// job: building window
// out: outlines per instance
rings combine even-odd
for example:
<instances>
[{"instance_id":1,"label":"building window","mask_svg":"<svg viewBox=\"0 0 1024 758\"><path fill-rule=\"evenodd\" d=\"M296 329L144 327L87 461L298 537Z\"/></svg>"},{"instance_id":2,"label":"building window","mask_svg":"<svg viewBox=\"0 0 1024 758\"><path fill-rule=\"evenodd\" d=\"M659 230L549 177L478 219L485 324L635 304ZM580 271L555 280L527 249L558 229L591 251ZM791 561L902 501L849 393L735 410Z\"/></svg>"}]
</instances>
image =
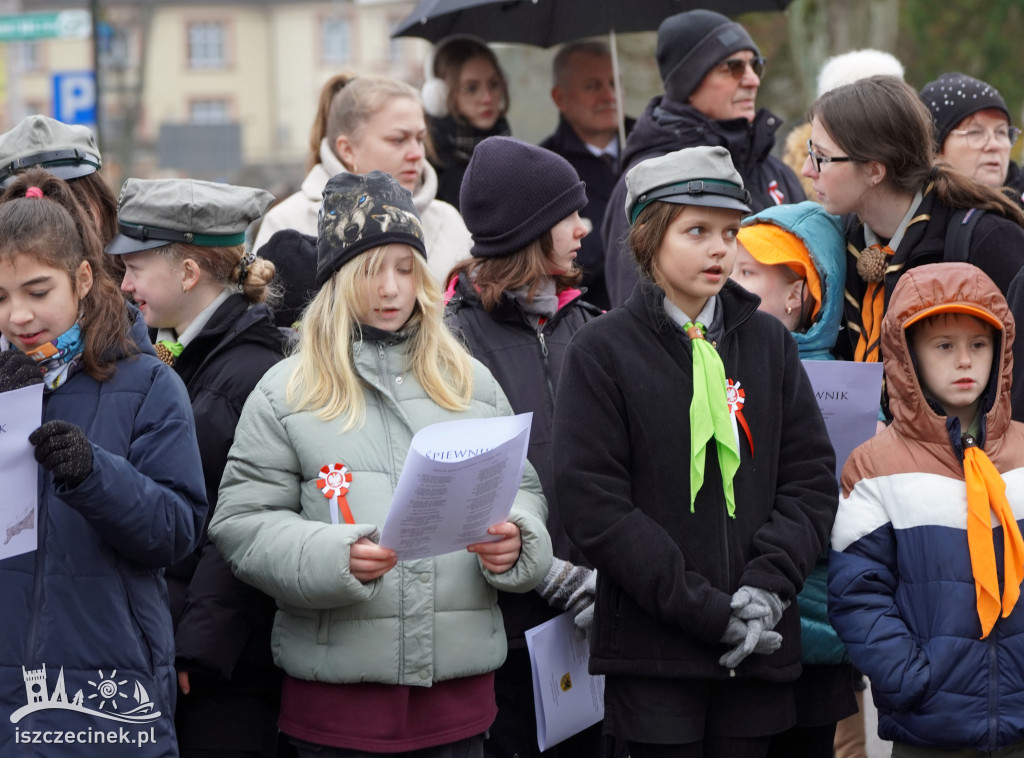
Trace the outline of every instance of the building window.
<instances>
[{"instance_id":1,"label":"building window","mask_svg":"<svg viewBox=\"0 0 1024 758\"><path fill-rule=\"evenodd\" d=\"M225 24L220 22L196 22L188 24L188 58L190 68L201 69L224 68L227 64L226 41L226 31Z\"/></svg>"},{"instance_id":2,"label":"building window","mask_svg":"<svg viewBox=\"0 0 1024 758\"><path fill-rule=\"evenodd\" d=\"M205 125L230 123L230 103L223 99L200 99L190 101L190 108L189 119L192 124L200 124Z\"/></svg>"},{"instance_id":3,"label":"building window","mask_svg":"<svg viewBox=\"0 0 1024 758\"><path fill-rule=\"evenodd\" d=\"M331 17L323 20L322 27L322 55L324 63L339 64L349 63L351 54L350 33L350 23L347 17Z\"/></svg>"},{"instance_id":4,"label":"building window","mask_svg":"<svg viewBox=\"0 0 1024 758\"><path fill-rule=\"evenodd\" d=\"M42 69L41 52L41 47L39 42L35 41L21 41L13 43L13 51L15 58L15 65L17 69L23 72L27 72L38 71Z\"/></svg>"}]
</instances>

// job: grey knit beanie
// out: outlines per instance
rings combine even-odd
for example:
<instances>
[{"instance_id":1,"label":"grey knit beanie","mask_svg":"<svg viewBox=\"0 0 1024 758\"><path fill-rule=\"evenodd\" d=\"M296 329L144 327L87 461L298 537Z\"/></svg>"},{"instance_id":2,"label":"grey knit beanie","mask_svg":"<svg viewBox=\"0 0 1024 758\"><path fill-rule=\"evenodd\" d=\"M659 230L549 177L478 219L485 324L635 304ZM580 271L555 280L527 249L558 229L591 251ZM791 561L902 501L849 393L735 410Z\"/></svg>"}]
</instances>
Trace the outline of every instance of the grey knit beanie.
<instances>
[{"instance_id":1,"label":"grey knit beanie","mask_svg":"<svg viewBox=\"0 0 1024 758\"><path fill-rule=\"evenodd\" d=\"M587 200L583 183L570 163L555 153L511 137L493 136L482 141L474 150L462 182L460 196L460 210L474 242L470 253L476 257L501 257L514 254L539 238L565 218L585 207Z\"/></svg>"},{"instance_id":2,"label":"grey knit beanie","mask_svg":"<svg viewBox=\"0 0 1024 758\"><path fill-rule=\"evenodd\" d=\"M751 50L760 58L760 52L745 27L714 11L699 9L678 14L665 19L658 28L656 57L665 92L670 99L684 104L709 71L731 54L739 51Z\"/></svg>"}]
</instances>

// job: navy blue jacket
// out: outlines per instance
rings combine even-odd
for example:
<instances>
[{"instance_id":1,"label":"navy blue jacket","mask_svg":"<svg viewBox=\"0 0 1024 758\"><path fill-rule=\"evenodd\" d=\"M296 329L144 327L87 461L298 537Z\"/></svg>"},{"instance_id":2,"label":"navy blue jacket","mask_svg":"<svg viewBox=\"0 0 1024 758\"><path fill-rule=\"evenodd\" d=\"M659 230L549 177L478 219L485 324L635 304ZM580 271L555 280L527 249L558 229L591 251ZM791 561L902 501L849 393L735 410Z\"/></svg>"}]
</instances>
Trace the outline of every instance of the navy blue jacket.
<instances>
[{"instance_id":1,"label":"navy blue jacket","mask_svg":"<svg viewBox=\"0 0 1024 758\"><path fill-rule=\"evenodd\" d=\"M93 471L73 490L55 483L52 474L39 469L38 551L0 561L0 617L4 622L0 641L0 756L53 756L61 750L46 744L15 744L15 730L94 731L126 730L132 739L151 729L155 744L82 745L65 748L68 755L177 756L172 726L176 689L173 632L162 568L183 558L196 548L207 508L193 416L185 389L175 373L153 355L142 327L132 331L146 353L118 360L113 378L101 383L80 371L44 399L43 420L61 419L79 426L92 444ZM40 671L45 664L48 693L53 699L61 670L67 703L81 690L84 712L61 709L39 710L10 723L11 713L27 704L23 672ZM120 716L148 700L159 717L139 724L123 723L94 715L98 712Z\"/></svg>"},{"instance_id":2,"label":"navy blue jacket","mask_svg":"<svg viewBox=\"0 0 1024 758\"><path fill-rule=\"evenodd\" d=\"M775 134L783 121L765 109L759 110L752 124L744 118L712 121L691 106L677 104L659 95L650 101L628 139L622 159L623 174L642 161L685 148L699 146L722 146L729 150L733 162L752 198L751 207L754 212L776 204L801 202L807 198L796 174L770 152L775 144ZM638 271L626 243L629 227L625 212L626 187L623 175L618 181L608 202L609 206L601 231L605 246L605 280L612 307L617 306L628 298L637 281Z\"/></svg>"}]
</instances>

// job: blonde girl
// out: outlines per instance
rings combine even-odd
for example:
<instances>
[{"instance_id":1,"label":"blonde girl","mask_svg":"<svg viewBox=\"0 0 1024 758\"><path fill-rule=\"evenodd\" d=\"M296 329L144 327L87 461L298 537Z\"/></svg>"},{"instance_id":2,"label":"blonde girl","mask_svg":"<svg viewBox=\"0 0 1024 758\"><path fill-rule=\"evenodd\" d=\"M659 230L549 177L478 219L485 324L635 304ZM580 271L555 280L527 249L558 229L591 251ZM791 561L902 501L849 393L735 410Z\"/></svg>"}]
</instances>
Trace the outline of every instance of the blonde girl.
<instances>
[{"instance_id":1,"label":"blonde girl","mask_svg":"<svg viewBox=\"0 0 1024 758\"><path fill-rule=\"evenodd\" d=\"M273 596L278 604L272 652L285 673L280 724L303 755L354 756L367 752L437 758L456 755L482 756L483 735L495 717L493 673L505 657L505 640L494 589L526 592L541 580L551 562L551 548L545 525L546 508L535 473L528 467L508 521L488 529L498 540L430 559L399 562L394 552L376 545L412 435L423 426L450 419L507 415L512 412L496 381L460 347L441 322L439 289L425 266L422 230L409 194L388 174L373 172L365 176L345 174L332 178L326 187L318 240L317 281L322 287L304 315L298 354L270 369L245 406L225 473L210 534L240 578ZM334 493L324 485L331 471L343 482Z\"/></svg>"}]
</instances>

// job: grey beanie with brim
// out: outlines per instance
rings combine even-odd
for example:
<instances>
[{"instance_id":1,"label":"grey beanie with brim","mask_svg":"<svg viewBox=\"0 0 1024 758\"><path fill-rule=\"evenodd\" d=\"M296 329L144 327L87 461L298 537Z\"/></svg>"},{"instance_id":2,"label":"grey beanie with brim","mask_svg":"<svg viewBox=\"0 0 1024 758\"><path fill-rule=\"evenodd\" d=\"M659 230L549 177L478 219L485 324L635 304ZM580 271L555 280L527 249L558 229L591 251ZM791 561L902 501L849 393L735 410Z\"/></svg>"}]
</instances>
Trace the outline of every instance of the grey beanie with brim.
<instances>
[{"instance_id":1,"label":"grey beanie with brim","mask_svg":"<svg viewBox=\"0 0 1024 758\"><path fill-rule=\"evenodd\" d=\"M82 177L96 172L102 165L94 134L85 126L67 124L43 115L32 115L23 119L12 129L0 135L0 187L6 187L14 181L18 173L31 167L41 167L64 181Z\"/></svg>"},{"instance_id":2,"label":"grey beanie with brim","mask_svg":"<svg viewBox=\"0 0 1024 758\"><path fill-rule=\"evenodd\" d=\"M742 177L733 165L731 155L724 147L701 146L683 149L641 162L628 171L625 177L627 191L625 211L631 226L641 211L653 202L725 208L750 213L750 194L744 187Z\"/></svg>"},{"instance_id":3,"label":"grey beanie with brim","mask_svg":"<svg viewBox=\"0 0 1024 758\"><path fill-rule=\"evenodd\" d=\"M177 242L181 242L208 247L224 247L244 244L247 227L265 212L274 201L273 195L261 189L188 179L161 179L149 180L129 178L123 186L118 202L118 233L105 249L108 254L119 255L148 250Z\"/></svg>"}]
</instances>

